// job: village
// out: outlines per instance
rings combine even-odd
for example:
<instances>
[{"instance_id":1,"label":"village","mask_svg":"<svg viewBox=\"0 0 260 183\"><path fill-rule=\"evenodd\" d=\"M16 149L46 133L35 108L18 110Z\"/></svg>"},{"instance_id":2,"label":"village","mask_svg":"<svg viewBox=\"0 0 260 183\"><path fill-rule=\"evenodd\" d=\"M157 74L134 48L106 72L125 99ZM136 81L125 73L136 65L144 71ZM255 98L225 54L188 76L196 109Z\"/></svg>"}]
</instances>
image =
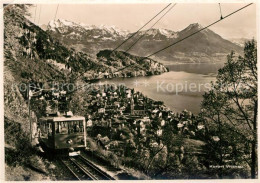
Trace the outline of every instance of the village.
<instances>
[{"instance_id":1,"label":"village","mask_svg":"<svg viewBox=\"0 0 260 183\"><path fill-rule=\"evenodd\" d=\"M145 96L140 92L128 88L123 85L119 85L119 86L106 84L94 83L85 91L85 105L81 107L85 113L87 132L87 136L88 136L96 140L97 144L106 151L111 151L120 156L131 156L136 153L147 150L152 147L159 148L164 146L163 137L165 130L173 130L174 135L175 134L183 135L188 138L194 138L199 140L200 134L203 135L205 131L203 123L199 121L198 117L186 110L180 113L175 113L165 106L162 101L155 101ZM47 89L42 89L38 91L34 90L33 92L37 94L36 100L47 102L46 115L54 113L68 110L69 105L71 98L67 96L67 91L62 90L60 91L54 88Z\"/></svg>"},{"instance_id":2,"label":"village","mask_svg":"<svg viewBox=\"0 0 260 183\"><path fill-rule=\"evenodd\" d=\"M86 91L85 101L85 105L81 106L85 112L87 131L87 136L88 136L96 140L97 144L106 151L111 151L121 157L133 156L133 154L148 150L152 147L159 148L164 146L163 137L165 130L173 129L173 133L176 134L183 135L188 138L194 138L198 139L204 132L204 125L192 113L185 110L181 113L175 113L165 106L162 101L155 101L145 96L140 92L128 88L123 85L118 86L114 85L102 85L98 84L92 84L91 90ZM66 96L66 91L52 91L47 95L56 106L55 108L63 111L66 107ZM44 99L45 94L40 97L40 99ZM51 110L50 107L46 110Z\"/></svg>"}]
</instances>

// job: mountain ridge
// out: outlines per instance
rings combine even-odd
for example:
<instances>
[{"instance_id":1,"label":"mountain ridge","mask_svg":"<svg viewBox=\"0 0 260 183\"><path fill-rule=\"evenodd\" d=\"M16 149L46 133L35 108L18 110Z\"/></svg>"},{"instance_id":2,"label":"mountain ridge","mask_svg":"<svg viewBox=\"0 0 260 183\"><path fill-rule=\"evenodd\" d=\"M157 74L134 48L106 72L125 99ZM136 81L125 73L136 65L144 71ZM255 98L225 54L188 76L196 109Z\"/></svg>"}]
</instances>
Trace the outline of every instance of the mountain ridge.
<instances>
[{"instance_id":1,"label":"mountain ridge","mask_svg":"<svg viewBox=\"0 0 260 183\"><path fill-rule=\"evenodd\" d=\"M223 38L218 34L207 28L193 36L192 36L185 40L156 55L155 59L177 62L216 62L224 60L227 54L232 50L240 54L243 50L241 46ZM73 36L71 32L76 32L79 28L74 29L70 26L63 24L63 29L67 29L69 31L63 33L49 29L47 30L50 34L59 39L66 45L75 49L81 51L91 54L94 56L101 50L114 49L115 46L120 44L134 33L125 33L128 31L122 30L125 34L121 34L118 35L108 31L99 26L99 29L94 28L75 33ZM136 35L125 44L121 46L118 50L124 51L128 49L135 41L141 37L141 40L128 52L141 57L146 56L163 48L166 46L178 41L203 28L203 26L197 23L194 23L189 25L181 31L176 31L160 28L154 28L137 32Z\"/></svg>"}]
</instances>

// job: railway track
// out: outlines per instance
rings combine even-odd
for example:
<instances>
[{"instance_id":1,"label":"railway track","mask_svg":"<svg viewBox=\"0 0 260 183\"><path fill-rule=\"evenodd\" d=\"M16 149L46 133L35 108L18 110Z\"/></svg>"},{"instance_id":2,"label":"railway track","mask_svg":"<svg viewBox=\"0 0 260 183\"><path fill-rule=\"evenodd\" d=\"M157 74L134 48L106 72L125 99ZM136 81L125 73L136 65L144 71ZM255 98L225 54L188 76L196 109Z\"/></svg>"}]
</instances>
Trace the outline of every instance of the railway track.
<instances>
[{"instance_id":1,"label":"railway track","mask_svg":"<svg viewBox=\"0 0 260 183\"><path fill-rule=\"evenodd\" d=\"M61 159L62 162L67 168L75 178L77 180L115 180L114 178L110 176L105 172L101 170L88 160L84 157L82 155L78 155L80 156L70 157L66 159Z\"/></svg>"}]
</instances>

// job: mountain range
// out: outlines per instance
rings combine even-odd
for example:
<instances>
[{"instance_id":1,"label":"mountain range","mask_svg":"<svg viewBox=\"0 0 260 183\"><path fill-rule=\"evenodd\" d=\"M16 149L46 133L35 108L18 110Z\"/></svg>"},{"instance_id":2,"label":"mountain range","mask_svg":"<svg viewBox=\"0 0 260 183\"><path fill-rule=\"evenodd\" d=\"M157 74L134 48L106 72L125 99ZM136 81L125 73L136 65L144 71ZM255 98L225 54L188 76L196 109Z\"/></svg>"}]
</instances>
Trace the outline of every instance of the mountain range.
<instances>
[{"instance_id":1,"label":"mountain range","mask_svg":"<svg viewBox=\"0 0 260 183\"><path fill-rule=\"evenodd\" d=\"M114 26L107 26L103 25L99 26L91 25L86 25L81 23L77 23L66 20L49 21L48 25L41 25L49 34L58 39L64 44L73 49L90 54L95 55L101 50L106 49L113 49L120 44L134 33L125 30L121 30ZM224 61L228 53L233 50L239 54L242 53L242 49L241 45L232 42L223 38L219 35L209 29L206 29L193 36L155 55L153 58L161 61L184 62L213 62ZM167 29L150 29L137 32L135 36L122 46L119 50L125 51L138 39L142 37L138 43L127 52L139 56L146 56L162 48L180 40L189 35L203 28L199 23L189 24L185 29L179 31L175 31Z\"/></svg>"}]
</instances>

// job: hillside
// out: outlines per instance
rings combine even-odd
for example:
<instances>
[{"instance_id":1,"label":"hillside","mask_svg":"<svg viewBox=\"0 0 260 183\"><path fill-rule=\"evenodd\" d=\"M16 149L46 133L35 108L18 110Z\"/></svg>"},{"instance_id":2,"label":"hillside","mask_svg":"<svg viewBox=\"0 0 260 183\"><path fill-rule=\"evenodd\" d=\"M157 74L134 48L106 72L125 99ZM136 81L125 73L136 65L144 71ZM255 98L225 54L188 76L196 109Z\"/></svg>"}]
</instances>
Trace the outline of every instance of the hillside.
<instances>
[{"instance_id":1,"label":"hillside","mask_svg":"<svg viewBox=\"0 0 260 183\"><path fill-rule=\"evenodd\" d=\"M29 5L9 5L4 8L4 128L5 146L6 180L48 180L50 175L49 168L46 168L46 163L36 155L36 148L32 145L37 143L34 138L32 144L30 142L30 133L29 110L27 91L28 83L49 83L53 81L60 82L66 82L73 83L105 77L104 73L111 73L115 70L123 68L118 65L111 65L104 61L105 57L99 58L93 57L83 52L78 52L64 45L50 35L45 31L28 20L25 16ZM150 61L150 65L139 64L138 61L143 59L129 55L123 57L117 56L118 63L122 62L131 63L134 67L130 67L122 70L118 75L114 75L111 77L117 77L119 76L126 77L133 68L137 71L142 71L143 67L148 70L155 71L160 68L153 65L154 61ZM33 103L35 100L30 101L31 110L32 136L36 134L37 129L36 127L38 112L33 106L38 105ZM47 172L47 176L28 168L28 164L41 170ZM160 64L164 71L167 70ZM47 166L52 165L47 162Z\"/></svg>"},{"instance_id":2,"label":"hillside","mask_svg":"<svg viewBox=\"0 0 260 183\"><path fill-rule=\"evenodd\" d=\"M5 65L15 74L18 81L37 80L45 81L55 79L60 79L64 80L68 75L75 74L86 71L93 73L97 71L104 71L107 67L101 65L84 53L78 53L73 50L67 48L53 38L39 27L35 25L10 7L10 8L5 11L5 38L4 45Z\"/></svg>"},{"instance_id":3,"label":"hillside","mask_svg":"<svg viewBox=\"0 0 260 183\"><path fill-rule=\"evenodd\" d=\"M59 39L66 45L79 51L83 51L93 55L93 56L101 50L106 49L114 49L115 45L118 45L133 34L125 30L116 29L108 26L100 26L100 27L75 23L67 20L57 20L56 22L52 21L47 25L43 25L43 27L47 27L47 32ZM223 38L209 29L205 29L205 30L170 48L160 53L153 58L159 60L178 62L217 62L223 60L232 49L238 53L242 53L242 47ZM129 48L138 38L142 36L142 39L131 49L129 53L141 56L146 56L191 34L202 28L202 26L197 23L193 23L182 30L177 32L166 29L151 29L147 31L146 30L138 32L138 34L119 49L123 51Z\"/></svg>"},{"instance_id":4,"label":"hillside","mask_svg":"<svg viewBox=\"0 0 260 183\"><path fill-rule=\"evenodd\" d=\"M149 58L146 58L132 55L128 53L121 51L116 51L112 52L111 50L102 50L104 51L100 51L97 55L97 59L102 63L104 63L112 68L111 70L112 74L114 74L120 77L125 76L123 75L130 76L141 76L159 74L163 73L168 71L168 69L160 63Z\"/></svg>"},{"instance_id":5,"label":"hillside","mask_svg":"<svg viewBox=\"0 0 260 183\"><path fill-rule=\"evenodd\" d=\"M4 52L5 98L5 117L16 122L27 124L28 120L25 116L28 116L27 106L26 102L27 98L26 93L26 88L23 90L19 90L18 86L25 86L30 82L36 82L65 81L74 83L83 79L90 80L105 77L109 75L103 73L110 73L109 77L124 77L128 74L133 75L133 71L143 72L144 71L160 72L165 72L166 68L160 64L158 65L155 61L149 60L149 63L139 62L142 58L129 55L123 56L117 52L117 59L114 54L113 59L116 59L116 62L112 64L105 61L106 57L94 58L87 54L82 52L78 52L65 46L42 29L31 22L24 16L26 9L24 5L9 5L4 10ZM131 67L119 71L117 75L113 75L113 71L121 69L131 63ZM11 90L13 86L16 90ZM113 63L115 60L111 60Z\"/></svg>"}]
</instances>

